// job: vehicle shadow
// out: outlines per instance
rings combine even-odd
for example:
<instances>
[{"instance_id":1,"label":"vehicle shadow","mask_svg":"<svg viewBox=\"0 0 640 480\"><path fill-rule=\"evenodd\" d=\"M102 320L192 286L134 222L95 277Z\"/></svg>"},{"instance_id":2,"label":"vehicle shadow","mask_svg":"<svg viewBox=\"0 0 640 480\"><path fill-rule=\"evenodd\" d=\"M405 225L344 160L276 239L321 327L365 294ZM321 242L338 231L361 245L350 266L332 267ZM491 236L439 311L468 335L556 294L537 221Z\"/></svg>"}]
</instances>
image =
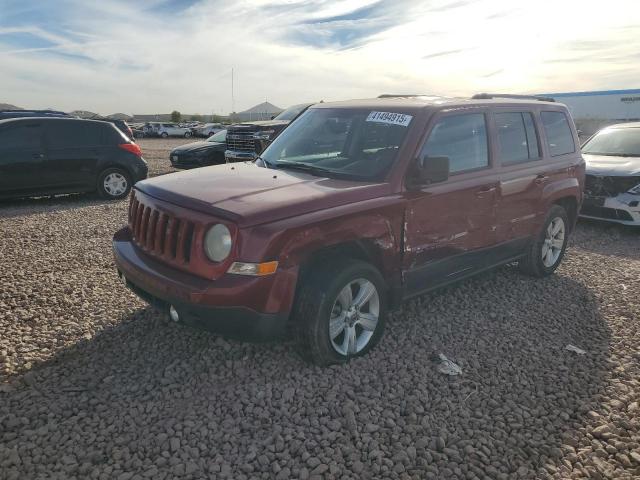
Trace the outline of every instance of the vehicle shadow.
<instances>
[{"instance_id":1,"label":"vehicle shadow","mask_svg":"<svg viewBox=\"0 0 640 480\"><path fill-rule=\"evenodd\" d=\"M100 197L95 193L82 193L80 194L67 194L55 196L36 197L20 199L6 199L0 200L0 218L24 217L34 214L72 210L89 206L103 205L107 206L112 205L117 205L123 202L128 202L128 198L116 201L104 199Z\"/></svg>"},{"instance_id":2,"label":"vehicle shadow","mask_svg":"<svg viewBox=\"0 0 640 480\"><path fill-rule=\"evenodd\" d=\"M467 471L491 478L543 478L540 468L562 472L561 457L581 444L587 412L597 409L609 369L609 330L591 290L561 273L540 281L523 277L509 267L415 299L391 315L385 335L377 349L344 365L320 368L305 364L295 353L291 343L241 343L168 322L165 316L147 307L126 314L117 325L71 347L27 372L17 373L8 391L0 392L0 441L21 453L37 443L41 463L56 465L52 470L80 476L96 471L114 476L118 470L144 472L153 466L170 477L176 464L192 461L192 472L183 478L199 478L228 471L227 479L250 474L267 478L276 457L296 476L309 457L336 458L342 472L360 478L376 478L399 462L405 471L420 478L464 478ZM462 367L463 375L451 378L438 372L431 354L443 353ZM11 467L23 476L33 474L24 463ZM564 349L570 343L588 352L581 356ZM266 465L253 461L262 454L270 460ZM143 457L157 463L146 464L138 460Z\"/></svg>"}]
</instances>

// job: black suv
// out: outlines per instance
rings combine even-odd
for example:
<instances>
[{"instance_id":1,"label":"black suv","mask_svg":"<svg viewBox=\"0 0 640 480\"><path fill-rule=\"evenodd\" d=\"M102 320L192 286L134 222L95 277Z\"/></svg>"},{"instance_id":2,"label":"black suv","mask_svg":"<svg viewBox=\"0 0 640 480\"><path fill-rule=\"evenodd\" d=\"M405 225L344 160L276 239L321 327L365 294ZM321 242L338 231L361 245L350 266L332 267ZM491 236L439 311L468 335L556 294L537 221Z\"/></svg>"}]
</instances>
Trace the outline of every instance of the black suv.
<instances>
[{"instance_id":1,"label":"black suv","mask_svg":"<svg viewBox=\"0 0 640 480\"><path fill-rule=\"evenodd\" d=\"M33 118L0 120L0 198L34 196L67 193L98 191L104 198L115 199L126 197L135 182L147 177L147 166L139 146L133 142L111 123L98 121L69 118Z\"/></svg>"}]
</instances>

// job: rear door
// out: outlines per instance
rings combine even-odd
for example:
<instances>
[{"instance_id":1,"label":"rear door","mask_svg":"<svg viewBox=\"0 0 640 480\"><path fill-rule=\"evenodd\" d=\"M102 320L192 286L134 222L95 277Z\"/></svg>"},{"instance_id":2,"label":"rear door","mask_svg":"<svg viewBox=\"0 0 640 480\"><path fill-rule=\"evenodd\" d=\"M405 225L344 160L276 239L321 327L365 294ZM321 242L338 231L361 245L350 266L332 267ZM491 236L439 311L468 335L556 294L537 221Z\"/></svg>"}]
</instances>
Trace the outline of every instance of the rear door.
<instances>
[{"instance_id":1,"label":"rear door","mask_svg":"<svg viewBox=\"0 0 640 480\"><path fill-rule=\"evenodd\" d=\"M497 107L492 116L495 125L496 137L496 159L500 169L500 201L497 213L498 223L498 239L503 245L502 251L505 258L519 254L528 243L539 221L537 208L548 179L548 163L544 161L536 112L532 109L526 108Z\"/></svg>"},{"instance_id":2,"label":"rear door","mask_svg":"<svg viewBox=\"0 0 640 480\"><path fill-rule=\"evenodd\" d=\"M420 190L407 193L408 207L406 212L404 269L407 295L412 295L439 285L459 279L492 265L491 249L496 243L495 226L496 222L497 180L492 164L488 127L488 112L484 109L475 109L469 113L442 114L431 121L432 127L418 157L448 156L450 164L450 175L447 181L426 186Z\"/></svg>"},{"instance_id":3,"label":"rear door","mask_svg":"<svg viewBox=\"0 0 640 480\"><path fill-rule=\"evenodd\" d=\"M101 155L102 146L104 142L102 138L102 122L93 122L78 120L67 120L51 121L46 122L45 137L47 148L46 170L48 184L56 188L92 188L95 183L95 171Z\"/></svg>"},{"instance_id":4,"label":"rear door","mask_svg":"<svg viewBox=\"0 0 640 480\"><path fill-rule=\"evenodd\" d=\"M0 127L0 194L17 195L23 193L35 192L43 187L45 182L43 172L43 161L45 157L45 152L43 144L43 129L40 121L20 121Z\"/></svg>"}]
</instances>

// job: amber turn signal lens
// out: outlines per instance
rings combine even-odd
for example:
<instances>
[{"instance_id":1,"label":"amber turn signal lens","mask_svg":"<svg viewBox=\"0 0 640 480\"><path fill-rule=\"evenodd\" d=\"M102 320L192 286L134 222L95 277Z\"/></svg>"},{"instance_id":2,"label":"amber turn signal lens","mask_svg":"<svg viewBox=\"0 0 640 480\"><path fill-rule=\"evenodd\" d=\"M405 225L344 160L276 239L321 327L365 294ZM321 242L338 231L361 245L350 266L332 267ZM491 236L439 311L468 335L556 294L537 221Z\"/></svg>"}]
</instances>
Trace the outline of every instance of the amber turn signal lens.
<instances>
[{"instance_id":1,"label":"amber turn signal lens","mask_svg":"<svg viewBox=\"0 0 640 480\"><path fill-rule=\"evenodd\" d=\"M277 269L278 265L278 261L270 261L272 262L256 263L234 262L228 270L228 273L243 275L260 276L268 275L274 273Z\"/></svg>"}]
</instances>

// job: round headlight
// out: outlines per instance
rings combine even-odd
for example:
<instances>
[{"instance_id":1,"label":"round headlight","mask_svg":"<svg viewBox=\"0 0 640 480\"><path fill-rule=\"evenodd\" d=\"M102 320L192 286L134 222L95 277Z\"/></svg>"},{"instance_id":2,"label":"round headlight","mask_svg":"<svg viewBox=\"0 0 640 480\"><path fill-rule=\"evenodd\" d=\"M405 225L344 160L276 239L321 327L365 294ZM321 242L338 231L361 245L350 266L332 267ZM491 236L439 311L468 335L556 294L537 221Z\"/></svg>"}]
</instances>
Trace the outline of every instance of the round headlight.
<instances>
[{"instance_id":1,"label":"round headlight","mask_svg":"<svg viewBox=\"0 0 640 480\"><path fill-rule=\"evenodd\" d=\"M208 230L205 236L204 243L205 252L209 259L216 262L220 262L227 258L231 250L232 245L231 234L228 228L222 224L216 224Z\"/></svg>"}]
</instances>

